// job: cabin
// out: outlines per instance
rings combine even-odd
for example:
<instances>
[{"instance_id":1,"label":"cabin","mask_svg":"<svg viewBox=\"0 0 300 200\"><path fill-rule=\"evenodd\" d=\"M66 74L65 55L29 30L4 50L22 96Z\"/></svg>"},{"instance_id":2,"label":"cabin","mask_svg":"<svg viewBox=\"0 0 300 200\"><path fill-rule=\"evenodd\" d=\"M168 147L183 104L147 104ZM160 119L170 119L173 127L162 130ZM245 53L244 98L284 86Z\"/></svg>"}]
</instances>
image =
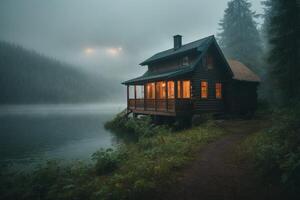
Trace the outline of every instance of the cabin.
<instances>
[{"instance_id":1,"label":"cabin","mask_svg":"<svg viewBox=\"0 0 300 200\"><path fill-rule=\"evenodd\" d=\"M142 66L147 66L147 70L143 75L121 83L127 86L127 111L136 115L166 116L173 117L189 117L209 112L220 113L246 114L255 112L257 104L257 88L260 82L260 78L241 62L234 60L226 60L214 36L210 36L184 45L182 45L182 36L175 34L173 48L158 53L139 64Z\"/></svg>"}]
</instances>

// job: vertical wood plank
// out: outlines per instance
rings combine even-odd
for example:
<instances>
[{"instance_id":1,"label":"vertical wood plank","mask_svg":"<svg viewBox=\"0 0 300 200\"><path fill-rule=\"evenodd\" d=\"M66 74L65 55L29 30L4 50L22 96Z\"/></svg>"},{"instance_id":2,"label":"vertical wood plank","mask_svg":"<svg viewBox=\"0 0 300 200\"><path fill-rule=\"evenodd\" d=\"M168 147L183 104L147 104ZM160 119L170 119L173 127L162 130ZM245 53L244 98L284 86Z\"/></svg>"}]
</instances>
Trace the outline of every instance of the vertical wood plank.
<instances>
[{"instance_id":1,"label":"vertical wood plank","mask_svg":"<svg viewBox=\"0 0 300 200\"><path fill-rule=\"evenodd\" d=\"M127 85L127 112L129 109L129 85Z\"/></svg>"},{"instance_id":2,"label":"vertical wood plank","mask_svg":"<svg viewBox=\"0 0 300 200\"><path fill-rule=\"evenodd\" d=\"M176 109L177 105L176 107L178 96L178 87L177 80L174 80L174 108L173 109L175 113L176 111Z\"/></svg>"},{"instance_id":3,"label":"vertical wood plank","mask_svg":"<svg viewBox=\"0 0 300 200\"><path fill-rule=\"evenodd\" d=\"M156 88L157 84L158 83L154 82L154 87L155 85L154 89L155 93L154 91L155 103L155 111L157 111L157 96L156 91L157 93Z\"/></svg>"},{"instance_id":4,"label":"vertical wood plank","mask_svg":"<svg viewBox=\"0 0 300 200\"><path fill-rule=\"evenodd\" d=\"M135 110L136 108L136 85L134 85L134 92L135 106Z\"/></svg>"},{"instance_id":5,"label":"vertical wood plank","mask_svg":"<svg viewBox=\"0 0 300 200\"><path fill-rule=\"evenodd\" d=\"M147 94L146 96L147 92L146 90L147 88L145 83L144 86L144 105L143 109L146 110L146 100Z\"/></svg>"},{"instance_id":6,"label":"vertical wood plank","mask_svg":"<svg viewBox=\"0 0 300 200\"><path fill-rule=\"evenodd\" d=\"M165 95L166 100L165 98L166 104L166 111L168 111L168 81L165 82L166 86L165 88L166 96Z\"/></svg>"}]
</instances>

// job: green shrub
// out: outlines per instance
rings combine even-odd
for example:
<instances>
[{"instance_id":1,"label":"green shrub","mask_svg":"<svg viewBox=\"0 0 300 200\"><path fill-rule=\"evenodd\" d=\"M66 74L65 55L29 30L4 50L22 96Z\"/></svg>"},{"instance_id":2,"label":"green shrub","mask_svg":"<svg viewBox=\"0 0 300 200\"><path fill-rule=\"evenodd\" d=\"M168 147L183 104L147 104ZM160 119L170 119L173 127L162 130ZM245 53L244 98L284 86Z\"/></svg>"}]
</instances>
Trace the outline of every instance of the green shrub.
<instances>
[{"instance_id":1,"label":"green shrub","mask_svg":"<svg viewBox=\"0 0 300 200\"><path fill-rule=\"evenodd\" d=\"M92 160L95 161L95 170L97 174L97 175L101 175L110 173L117 169L119 164L122 160L125 155L126 154L121 154L120 151L115 150L110 148L106 149L102 149L92 154Z\"/></svg>"},{"instance_id":2,"label":"green shrub","mask_svg":"<svg viewBox=\"0 0 300 200\"><path fill-rule=\"evenodd\" d=\"M162 132L167 132L171 129L166 126L157 126L153 124L151 119L149 116L145 116L138 118L133 118L127 117L124 113L120 113L114 118L112 120L105 123L105 128L112 131L118 136L122 137L129 136L130 139L135 139L135 141L142 137L150 137L154 135L158 134Z\"/></svg>"},{"instance_id":3,"label":"green shrub","mask_svg":"<svg viewBox=\"0 0 300 200\"><path fill-rule=\"evenodd\" d=\"M266 181L276 182L282 184L288 195L300 197L300 141L300 110L298 105L292 108L279 109L273 112L272 124L271 128L268 129L251 136L242 144L242 147L244 154L243 156L251 158L254 162L261 175L266 178Z\"/></svg>"}]
</instances>

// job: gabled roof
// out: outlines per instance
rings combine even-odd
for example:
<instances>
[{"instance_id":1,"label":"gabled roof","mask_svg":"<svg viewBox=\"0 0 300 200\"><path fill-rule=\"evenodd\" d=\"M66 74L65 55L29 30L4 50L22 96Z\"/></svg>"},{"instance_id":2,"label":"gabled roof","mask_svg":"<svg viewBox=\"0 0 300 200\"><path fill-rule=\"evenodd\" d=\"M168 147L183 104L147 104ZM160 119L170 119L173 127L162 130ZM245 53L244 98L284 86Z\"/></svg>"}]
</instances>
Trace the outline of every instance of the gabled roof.
<instances>
[{"instance_id":1,"label":"gabled roof","mask_svg":"<svg viewBox=\"0 0 300 200\"><path fill-rule=\"evenodd\" d=\"M225 66L229 71L230 75L233 79L241 81L260 82L260 78L253 72L243 64L239 61L231 60L227 61L215 39L213 35L184 45L177 50L171 49L156 54L140 64L145 65L154 62L161 61L164 59L168 58L189 52L193 50L198 50L198 56L194 63L190 66L180 67L174 70L162 72L154 72L148 71L141 76L124 82L122 84L130 85L131 84L137 84L157 80L168 79L180 76L188 73L193 71L207 51L211 44L215 45L220 55L224 61Z\"/></svg>"},{"instance_id":2,"label":"gabled roof","mask_svg":"<svg viewBox=\"0 0 300 200\"><path fill-rule=\"evenodd\" d=\"M238 61L234 60L228 60L228 63L233 74L233 79L242 81L259 82L261 81L259 77L252 71L242 63Z\"/></svg>"},{"instance_id":3,"label":"gabled roof","mask_svg":"<svg viewBox=\"0 0 300 200\"><path fill-rule=\"evenodd\" d=\"M207 48L207 47L210 43L211 40L215 38L214 37L213 35L206 37L196 41L183 45L178 49L175 50L174 48L169 49L158 53L149 58L141 63L139 64L142 65L147 65L154 62L158 61L175 56L180 55L178 54L183 54L189 51L195 50L202 51Z\"/></svg>"}]
</instances>

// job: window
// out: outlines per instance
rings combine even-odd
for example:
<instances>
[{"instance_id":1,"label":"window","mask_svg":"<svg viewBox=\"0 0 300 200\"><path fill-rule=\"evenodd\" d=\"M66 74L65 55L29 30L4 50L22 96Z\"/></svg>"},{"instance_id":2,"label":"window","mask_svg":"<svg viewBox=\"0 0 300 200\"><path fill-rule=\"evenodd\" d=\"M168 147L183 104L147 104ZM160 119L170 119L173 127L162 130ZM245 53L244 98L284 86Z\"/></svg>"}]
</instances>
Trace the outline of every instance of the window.
<instances>
[{"instance_id":1,"label":"window","mask_svg":"<svg viewBox=\"0 0 300 200\"><path fill-rule=\"evenodd\" d=\"M173 94L175 93L174 86L174 81L168 81L168 99L174 99L175 95Z\"/></svg>"},{"instance_id":2,"label":"window","mask_svg":"<svg viewBox=\"0 0 300 200\"><path fill-rule=\"evenodd\" d=\"M190 85L190 81L184 81L182 82L183 88L183 98L190 98L190 87L191 89Z\"/></svg>"},{"instance_id":3,"label":"window","mask_svg":"<svg viewBox=\"0 0 300 200\"><path fill-rule=\"evenodd\" d=\"M177 97L180 98L182 97L182 92L181 94L182 89L180 88L182 88L181 81L177 81L177 94L178 92Z\"/></svg>"},{"instance_id":4,"label":"window","mask_svg":"<svg viewBox=\"0 0 300 200\"><path fill-rule=\"evenodd\" d=\"M221 99L222 97L222 84L220 83L216 83L215 86L216 97L217 99Z\"/></svg>"},{"instance_id":5,"label":"window","mask_svg":"<svg viewBox=\"0 0 300 200\"><path fill-rule=\"evenodd\" d=\"M142 85L137 85L136 88L136 98L139 99L144 99L144 86Z\"/></svg>"},{"instance_id":6,"label":"window","mask_svg":"<svg viewBox=\"0 0 300 200\"><path fill-rule=\"evenodd\" d=\"M135 98L134 95L134 87L135 86L131 85L127 87L129 87L128 90L129 95L128 93L129 96L127 97L130 99L134 99Z\"/></svg>"},{"instance_id":7,"label":"window","mask_svg":"<svg viewBox=\"0 0 300 200\"><path fill-rule=\"evenodd\" d=\"M146 98L149 99L154 99L155 97L155 84L153 83L148 83L146 86L147 93L146 94Z\"/></svg>"},{"instance_id":8,"label":"window","mask_svg":"<svg viewBox=\"0 0 300 200\"><path fill-rule=\"evenodd\" d=\"M156 85L156 96L158 99L162 99L166 98L166 82L162 81L161 82L157 82Z\"/></svg>"},{"instance_id":9,"label":"window","mask_svg":"<svg viewBox=\"0 0 300 200\"><path fill-rule=\"evenodd\" d=\"M186 56L184 58L183 56L182 63L183 66L188 66L189 64L189 58L190 57Z\"/></svg>"},{"instance_id":10,"label":"window","mask_svg":"<svg viewBox=\"0 0 300 200\"><path fill-rule=\"evenodd\" d=\"M208 98L208 82L206 81L201 81L201 98Z\"/></svg>"}]
</instances>

